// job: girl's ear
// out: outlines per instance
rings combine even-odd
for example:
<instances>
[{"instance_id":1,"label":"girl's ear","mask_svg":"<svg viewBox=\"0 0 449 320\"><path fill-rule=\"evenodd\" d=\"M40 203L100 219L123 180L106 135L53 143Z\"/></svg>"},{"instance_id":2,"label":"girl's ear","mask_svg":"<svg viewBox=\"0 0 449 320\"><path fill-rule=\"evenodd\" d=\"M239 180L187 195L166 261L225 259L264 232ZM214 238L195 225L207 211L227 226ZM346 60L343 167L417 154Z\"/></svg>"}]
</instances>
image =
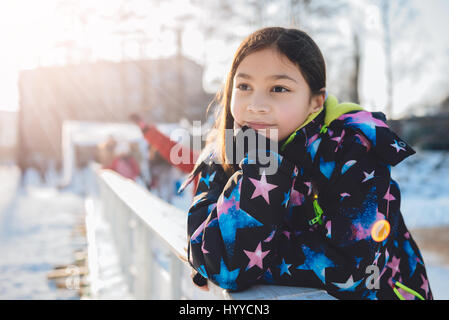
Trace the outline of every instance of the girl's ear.
<instances>
[{"instance_id":1,"label":"girl's ear","mask_svg":"<svg viewBox=\"0 0 449 320\"><path fill-rule=\"evenodd\" d=\"M320 93L315 95L312 97L311 106L311 113L313 113L317 112L324 106L325 98L325 88L320 89Z\"/></svg>"}]
</instances>

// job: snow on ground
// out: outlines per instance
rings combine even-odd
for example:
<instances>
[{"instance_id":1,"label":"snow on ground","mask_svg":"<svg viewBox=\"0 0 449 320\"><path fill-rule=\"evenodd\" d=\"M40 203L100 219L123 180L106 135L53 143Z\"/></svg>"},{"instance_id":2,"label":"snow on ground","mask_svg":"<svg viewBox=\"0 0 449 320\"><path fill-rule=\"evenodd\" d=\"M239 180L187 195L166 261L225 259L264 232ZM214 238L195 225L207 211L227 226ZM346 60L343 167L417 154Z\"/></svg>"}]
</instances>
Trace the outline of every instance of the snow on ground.
<instances>
[{"instance_id":1,"label":"snow on ground","mask_svg":"<svg viewBox=\"0 0 449 320\"><path fill-rule=\"evenodd\" d=\"M90 288L90 296L85 299L111 300L117 300L134 299L130 293L126 279L121 269L119 257L111 229L110 225L104 218L101 205L95 197L91 198L86 199L86 222L88 249L89 278Z\"/></svg>"},{"instance_id":2,"label":"snow on ground","mask_svg":"<svg viewBox=\"0 0 449 320\"><path fill-rule=\"evenodd\" d=\"M431 227L445 225L449 225L449 152L436 152L416 150L416 154L410 157L392 169L392 177L398 182L401 192L401 210L407 226L411 229L419 227Z\"/></svg>"},{"instance_id":3,"label":"snow on ground","mask_svg":"<svg viewBox=\"0 0 449 320\"><path fill-rule=\"evenodd\" d=\"M77 291L56 289L55 285L47 279L47 275L56 265L69 264L74 260L74 251L82 248L86 245L81 238L72 237L73 228L75 224L79 223L83 213L83 198L76 194L65 192L59 192L54 188L41 185L36 172L29 171L25 178L26 187L19 187L19 171L14 167L0 169L0 191L8 190L10 192L2 193L0 212L0 245L1 249L0 262L0 299L79 299Z\"/></svg>"}]
</instances>

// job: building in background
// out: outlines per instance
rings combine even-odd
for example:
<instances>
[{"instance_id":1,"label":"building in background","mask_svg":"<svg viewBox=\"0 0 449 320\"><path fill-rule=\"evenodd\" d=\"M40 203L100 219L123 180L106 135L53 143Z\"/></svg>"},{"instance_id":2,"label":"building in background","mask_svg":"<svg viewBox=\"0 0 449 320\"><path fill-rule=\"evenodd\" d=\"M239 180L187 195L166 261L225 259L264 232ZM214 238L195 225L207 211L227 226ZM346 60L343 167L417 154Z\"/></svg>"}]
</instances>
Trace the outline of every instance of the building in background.
<instances>
[{"instance_id":1,"label":"building in background","mask_svg":"<svg viewBox=\"0 0 449 320\"><path fill-rule=\"evenodd\" d=\"M103 62L57 67L42 67L37 69L22 71L19 78L20 107L18 117L17 163L21 169L36 165L44 159L55 160L58 168L61 164L61 132L63 120L71 120L116 122L129 121L129 115L136 112L148 120L156 122L177 122L184 118L190 120L205 120L205 110L214 96L205 92L202 87L203 67L188 58L178 57L152 60L117 62Z\"/></svg>"}]
</instances>

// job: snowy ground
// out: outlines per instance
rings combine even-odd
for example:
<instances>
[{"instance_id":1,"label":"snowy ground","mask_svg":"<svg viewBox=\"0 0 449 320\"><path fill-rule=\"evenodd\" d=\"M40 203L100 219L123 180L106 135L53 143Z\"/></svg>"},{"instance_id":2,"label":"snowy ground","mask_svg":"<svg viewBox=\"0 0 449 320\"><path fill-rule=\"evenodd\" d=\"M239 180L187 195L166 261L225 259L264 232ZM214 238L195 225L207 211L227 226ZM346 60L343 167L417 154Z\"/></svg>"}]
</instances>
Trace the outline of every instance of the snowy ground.
<instances>
[{"instance_id":1,"label":"snowy ground","mask_svg":"<svg viewBox=\"0 0 449 320\"><path fill-rule=\"evenodd\" d=\"M83 213L83 198L73 193L59 192L54 188L38 185L36 173L30 173L27 179L28 187L19 188L19 171L13 167L2 167L0 171L0 190L1 194L0 207L0 299L79 299L77 291L56 289L54 283L47 280L47 275L56 265L71 264L74 259L74 251L82 248L86 245L81 238L72 236L74 224L79 223Z\"/></svg>"},{"instance_id":2,"label":"snowy ground","mask_svg":"<svg viewBox=\"0 0 449 320\"><path fill-rule=\"evenodd\" d=\"M54 173L48 173L49 183L44 185L38 181L37 174L33 172L28 173L25 180L25 187L19 187L19 171L13 166L0 166L0 299L79 299L76 291L57 289L47 279L47 273L59 264L70 264L74 257L73 252L86 246L84 240L72 236L74 225L80 222L84 216L84 199L82 195L87 181L83 172L75 175L76 179L70 190L60 191L53 187L56 177ZM449 153L419 151L418 153L392 169L392 175L399 183L402 194L402 210L406 224L412 230L418 228L428 227L430 233L434 227L447 226L449 231L449 159ZM431 287L436 299L449 299L449 262L440 258L444 253L427 249L422 251L427 267ZM179 206L185 206L184 199L176 197L173 202ZM444 254L449 255L449 246Z\"/></svg>"},{"instance_id":3,"label":"snowy ground","mask_svg":"<svg viewBox=\"0 0 449 320\"><path fill-rule=\"evenodd\" d=\"M427 227L433 227L443 225L449 225L449 152L440 152L418 151L418 149L416 154L410 157L392 169L392 176L398 183L400 187L402 199L401 204L401 209L406 223L409 229Z\"/></svg>"}]
</instances>

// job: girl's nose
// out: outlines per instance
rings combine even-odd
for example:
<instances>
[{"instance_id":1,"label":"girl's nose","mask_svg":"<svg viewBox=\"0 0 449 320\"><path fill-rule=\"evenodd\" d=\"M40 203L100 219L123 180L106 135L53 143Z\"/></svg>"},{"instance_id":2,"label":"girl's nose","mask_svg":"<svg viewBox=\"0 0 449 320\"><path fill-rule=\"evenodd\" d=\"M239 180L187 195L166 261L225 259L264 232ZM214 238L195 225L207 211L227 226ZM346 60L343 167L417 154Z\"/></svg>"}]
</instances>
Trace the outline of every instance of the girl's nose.
<instances>
[{"instance_id":1,"label":"girl's nose","mask_svg":"<svg viewBox=\"0 0 449 320\"><path fill-rule=\"evenodd\" d=\"M268 113L270 109L270 108L267 102L261 97L254 97L247 107L247 109L249 112L258 113Z\"/></svg>"}]
</instances>

